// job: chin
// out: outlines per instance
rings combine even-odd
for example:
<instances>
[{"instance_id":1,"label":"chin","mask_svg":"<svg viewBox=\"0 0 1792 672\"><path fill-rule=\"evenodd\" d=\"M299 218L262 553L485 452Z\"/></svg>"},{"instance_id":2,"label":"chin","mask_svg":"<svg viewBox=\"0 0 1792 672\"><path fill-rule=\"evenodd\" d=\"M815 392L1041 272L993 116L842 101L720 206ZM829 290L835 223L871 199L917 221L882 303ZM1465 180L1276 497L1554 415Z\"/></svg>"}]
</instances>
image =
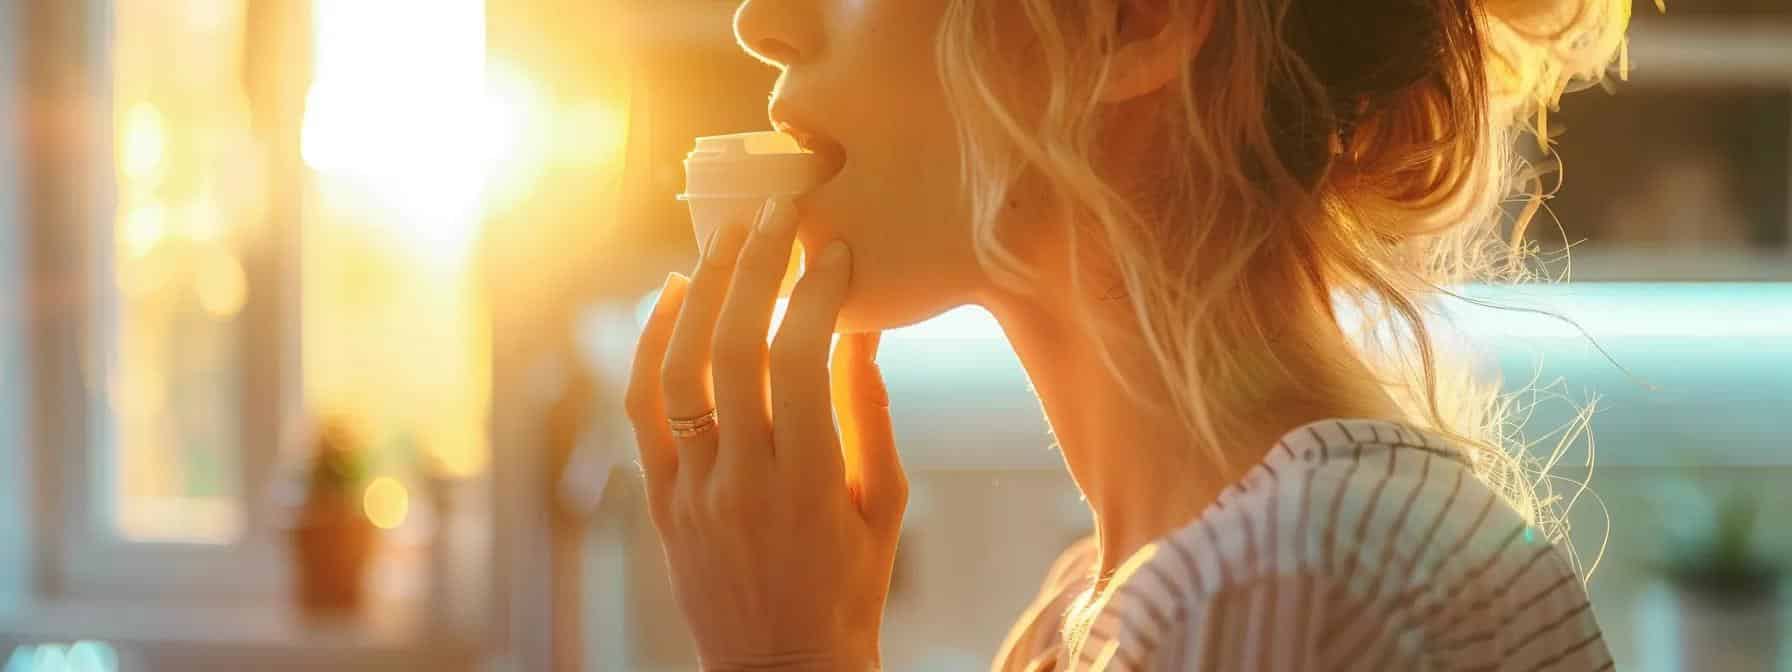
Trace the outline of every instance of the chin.
<instances>
[{"instance_id":1,"label":"chin","mask_svg":"<svg viewBox=\"0 0 1792 672\"><path fill-rule=\"evenodd\" d=\"M954 307L926 299L933 298L918 294L913 286L887 287L874 282L863 282L855 278L836 322L835 332L842 334L882 331L912 326L937 316Z\"/></svg>"}]
</instances>

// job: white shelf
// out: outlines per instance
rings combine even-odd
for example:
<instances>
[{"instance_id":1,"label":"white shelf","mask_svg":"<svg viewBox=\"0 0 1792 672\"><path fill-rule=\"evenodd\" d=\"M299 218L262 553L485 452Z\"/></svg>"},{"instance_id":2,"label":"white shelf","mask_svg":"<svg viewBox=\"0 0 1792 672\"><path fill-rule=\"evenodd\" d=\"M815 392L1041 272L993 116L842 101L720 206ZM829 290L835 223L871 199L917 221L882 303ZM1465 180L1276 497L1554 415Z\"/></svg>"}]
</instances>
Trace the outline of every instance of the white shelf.
<instances>
[{"instance_id":1,"label":"white shelf","mask_svg":"<svg viewBox=\"0 0 1792 672\"><path fill-rule=\"evenodd\" d=\"M1630 50L1633 82L1647 85L1680 84L1710 85L1724 83L1752 84L1778 82L1792 86L1792 21L1749 21L1701 18L1691 19L1675 17L1670 10L1666 17L1639 14L1633 21L1630 33Z\"/></svg>"}]
</instances>

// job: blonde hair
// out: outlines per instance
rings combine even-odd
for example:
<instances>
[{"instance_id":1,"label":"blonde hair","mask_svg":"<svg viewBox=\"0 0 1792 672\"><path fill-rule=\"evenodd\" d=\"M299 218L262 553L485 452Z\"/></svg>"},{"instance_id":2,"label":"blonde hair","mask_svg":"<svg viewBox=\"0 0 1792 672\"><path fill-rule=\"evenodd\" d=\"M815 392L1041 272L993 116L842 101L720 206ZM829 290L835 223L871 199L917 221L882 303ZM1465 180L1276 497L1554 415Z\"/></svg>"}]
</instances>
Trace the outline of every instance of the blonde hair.
<instances>
[{"instance_id":1,"label":"blonde hair","mask_svg":"<svg viewBox=\"0 0 1792 672\"><path fill-rule=\"evenodd\" d=\"M1187 430L1210 448L1251 420L1276 374L1320 373L1312 394L1348 394L1366 384L1384 386L1417 425L1475 447L1477 471L1523 514L1541 525L1550 502L1538 493L1535 464L1504 448L1509 397L1444 360L1425 325L1428 301L1454 283L1527 280L1525 228L1542 199L1540 180L1513 148L1526 131L1548 144L1547 113L1567 90L1599 80L1623 50L1631 0L1383 0L1381 4L1297 0L951 0L938 40L940 74L956 109L980 259L1003 281L1021 287L1036 274L999 240L996 224L1022 178L1044 181L1054 213L1080 225L1070 231L1072 278L1084 298L1087 254L1106 260L1124 294L1129 320L1101 320L1104 362L1119 371L1111 347L1122 338L1144 346L1161 377L1143 381L1121 375L1142 403L1168 403ZM1155 180L1123 185L1104 171L1102 136L1110 107L1099 100L1124 15L1148 7L1154 20L1192 36L1191 53L1150 130L1161 148ZM1325 361L1329 353L1263 345L1288 335L1290 311L1304 311L1308 324L1337 324L1337 303L1355 306L1363 322L1351 362ZM1503 218L1501 204L1511 193L1528 193L1523 214ZM1384 379L1365 383L1348 374L1366 363ZM1217 448L1208 457L1229 470ZM1545 529L1559 541L1566 528Z\"/></svg>"}]
</instances>

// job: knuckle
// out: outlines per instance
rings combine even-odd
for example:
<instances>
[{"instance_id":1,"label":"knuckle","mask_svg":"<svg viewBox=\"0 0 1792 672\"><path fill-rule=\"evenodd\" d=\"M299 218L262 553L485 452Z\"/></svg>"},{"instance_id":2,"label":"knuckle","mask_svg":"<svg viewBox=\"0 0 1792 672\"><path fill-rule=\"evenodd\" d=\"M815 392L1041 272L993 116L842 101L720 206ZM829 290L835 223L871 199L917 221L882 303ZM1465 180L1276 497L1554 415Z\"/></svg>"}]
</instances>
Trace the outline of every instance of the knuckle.
<instances>
[{"instance_id":1,"label":"knuckle","mask_svg":"<svg viewBox=\"0 0 1792 672\"><path fill-rule=\"evenodd\" d=\"M739 519L746 514L750 500L740 489L727 485L722 480L705 494L704 509L705 517L710 520L721 521L730 521Z\"/></svg>"},{"instance_id":2,"label":"knuckle","mask_svg":"<svg viewBox=\"0 0 1792 672\"><path fill-rule=\"evenodd\" d=\"M686 356L669 357L659 371L660 378L662 385L668 388L679 387L687 387L699 382L700 371Z\"/></svg>"},{"instance_id":3,"label":"knuckle","mask_svg":"<svg viewBox=\"0 0 1792 672\"><path fill-rule=\"evenodd\" d=\"M703 519L703 513L692 498L682 494L674 498L668 507L671 521L676 529L682 530L695 529Z\"/></svg>"},{"instance_id":4,"label":"knuckle","mask_svg":"<svg viewBox=\"0 0 1792 672\"><path fill-rule=\"evenodd\" d=\"M632 386L628 392L625 401L625 412L632 425L638 430L650 426L651 419L654 414L653 405L655 400L651 398L651 393L638 386Z\"/></svg>"},{"instance_id":5,"label":"knuckle","mask_svg":"<svg viewBox=\"0 0 1792 672\"><path fill-rule=\"evenodd\" d=\"M782 279L781 273L776 279L770 279L774 272L781 271L788 265L789 248L778 244L768 237L762 237L752 243L738 261L736 273L748 278L753 278L755 282L770 282Z\"/></svg>"},{"instance_id":6,"label":"knuckle","mask_svg":"<svg viewBox=\"0 0 1792 672\"><path fill-rule=\"evenodd\" d=\"M805 339L786 333L779 336L771 347L769 357L774 377L781 371L786 372L798 371L807 366L810 359L809 354L811 346Z\"/></svg>"},{"instance_id":7,"label":"knuckle","mask_svg":"<svg viewBox=\"0 0 1792 672\"><path fill-rule=\"evenodd\" d=\"M731 329L726 336L718 339L713 357L721 369L728 371L742 371L762 362L765 356L766 346L763 341L755 338L744 329Z\"/></svg>"}]
</instances>

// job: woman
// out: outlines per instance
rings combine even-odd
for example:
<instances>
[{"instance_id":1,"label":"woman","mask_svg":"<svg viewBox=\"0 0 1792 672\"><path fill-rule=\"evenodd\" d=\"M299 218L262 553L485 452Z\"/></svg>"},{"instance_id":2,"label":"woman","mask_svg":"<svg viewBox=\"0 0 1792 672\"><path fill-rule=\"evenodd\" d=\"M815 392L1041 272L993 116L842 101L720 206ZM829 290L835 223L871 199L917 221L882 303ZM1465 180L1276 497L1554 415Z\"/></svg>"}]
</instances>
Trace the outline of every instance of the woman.
<instances>
[{"instance_id":1,"label":"woman","mask_svg":"<svg viewBox=\"0 0 1792 672\"><path fill-rule=\"evenodd\" d=\"M1442 284L1516 271L1522 224L1502 237L1496 212L1509 188L1531 183L1510 147L1571 83L1597 78L1622 47L1628 0L747 0L735 16L742 47L784 71L770 105L771 120L842 166L834 179L798 200L768 202L754 223L722 229L690 279L672 275L642 336L628 398L652 506L676 592L706 669L868 670L880 665L878 631L907 491L875 356L877 333L971 303L992 312L1021 359L1095 521L1096 537L1066 552L997 658L995 670L1144 669L1603 669L1612 666L1576 572L1539 521L1536 498L1502 484L1527 482L1498 444L1490 394L1463 392L1441 369L1420 319L1423 301ZM766 344L779 278L795 240L811 259L777 334ZM1364 315L1373 329L1355 334L1344 314Z\"/></svg>"}]
</instances>

